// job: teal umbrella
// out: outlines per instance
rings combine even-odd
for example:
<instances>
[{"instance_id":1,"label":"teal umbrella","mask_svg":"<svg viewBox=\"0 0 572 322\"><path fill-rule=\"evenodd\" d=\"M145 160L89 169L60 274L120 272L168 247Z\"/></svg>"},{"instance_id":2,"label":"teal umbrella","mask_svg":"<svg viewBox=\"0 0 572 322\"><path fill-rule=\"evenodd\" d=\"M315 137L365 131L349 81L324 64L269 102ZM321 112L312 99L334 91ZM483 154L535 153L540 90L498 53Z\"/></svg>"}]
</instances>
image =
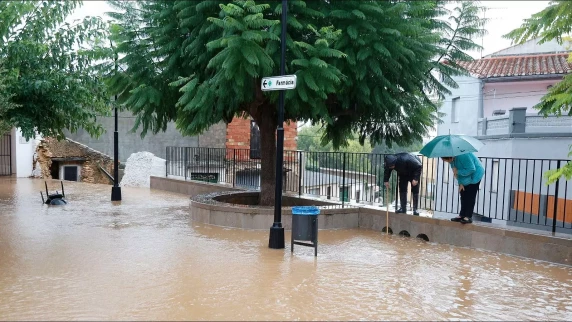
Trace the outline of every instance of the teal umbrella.
<instances>
[{"instance_id":1,"label":"teal umbrella","mask_svg":"<svg viewBox=\"0 0 572 322\"><path fill-rule=\"evenodd\" d=\"M428 143L421 149L420 154L431 158L442 157L452 157L472 152L478 151L484 144L478 140L472 137L463 135L444 135L438 136Z\"/></svg>"}]
</instances>

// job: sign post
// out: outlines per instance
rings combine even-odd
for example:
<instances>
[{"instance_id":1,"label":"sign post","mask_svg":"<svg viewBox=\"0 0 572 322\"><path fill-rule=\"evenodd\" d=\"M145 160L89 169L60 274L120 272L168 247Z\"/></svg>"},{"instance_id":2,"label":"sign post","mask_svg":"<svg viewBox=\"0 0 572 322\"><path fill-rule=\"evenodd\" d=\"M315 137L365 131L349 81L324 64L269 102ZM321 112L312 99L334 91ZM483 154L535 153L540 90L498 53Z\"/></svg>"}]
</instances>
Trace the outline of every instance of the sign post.
<instances>
[{"instance_id":1,"label":"sign post","mask_svg":"<svg viewBox=\"0 0 572 322\"><path fill-rule=\"evenodd\" d=\"M111 201L121 201L122 199L121 187L119 187L119 177L118 179L119 174L118 170L119 166L118 155L118 118L117 99L117 95L115 95L114 108L115 118L114 123L115 121L114 138L114 181L112 189L111 197ZM117 73L118 65L118 55L115 51L115 73Z\"/></svg>"},{"instance_id":2,"label":"sign post","mask_svg":"<svg viewBox=\"0 0 572 322\"><path fill-rule=\"evenodd\" d=\"M286 37L287 25L287 0L282 0L281 31L281 52L280 77L274 77L264 78L261 85L263 90L280 90L279 97L279 106L277 136L276 161L276 181L275 194L274 223L270 229L269 242L269 248L276 249L285 249L285 244L284 229L281 222L282 190L282 186L284 135L284 130L283 126L284 118L284 90L288 89L292 89L296 87L296 76L284 76L285 72Z\"/></svg>"}]
</instances>

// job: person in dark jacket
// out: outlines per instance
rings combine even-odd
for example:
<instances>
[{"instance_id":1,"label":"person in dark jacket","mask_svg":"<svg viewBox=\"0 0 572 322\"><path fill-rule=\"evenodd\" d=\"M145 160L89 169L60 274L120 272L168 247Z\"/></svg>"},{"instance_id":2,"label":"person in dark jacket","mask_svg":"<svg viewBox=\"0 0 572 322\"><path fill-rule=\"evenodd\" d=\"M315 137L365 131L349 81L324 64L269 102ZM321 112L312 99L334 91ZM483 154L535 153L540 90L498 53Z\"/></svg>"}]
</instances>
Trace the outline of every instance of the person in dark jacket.
<instances>
[{"instance_id":1,"label":"person in dark jacket","mask_svg":"<svg viewBox=\"0 0 572 322\"><path fill-rule=\"evenodd\" d=\"M384 183L387 189L389 186L389 181L392 171L395 170L398 176L398 184L401 207L396 213L406 213L407 193L408 183L411 182L411 188L413 199L413 204L412 206L414 215L418 215L419 183L422 170L422 163L417 157L409 153L399 153L392 155L388 155L384 157L385 168L384 175Z\"/></svg>"}]
</instances>

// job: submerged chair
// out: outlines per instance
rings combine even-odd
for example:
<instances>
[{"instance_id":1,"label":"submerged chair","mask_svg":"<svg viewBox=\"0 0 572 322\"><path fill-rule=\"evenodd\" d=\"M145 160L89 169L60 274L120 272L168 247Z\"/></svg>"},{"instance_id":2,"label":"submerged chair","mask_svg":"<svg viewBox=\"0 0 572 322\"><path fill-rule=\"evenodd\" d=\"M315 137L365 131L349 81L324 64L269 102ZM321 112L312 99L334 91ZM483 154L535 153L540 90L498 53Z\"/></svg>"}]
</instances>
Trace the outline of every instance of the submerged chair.
<instances>
[{"instance_id":1,"label":"submerged chair","mask_svg":"<svg viewBox=\"0 0 572 322\"><path fill-rule=\"evenodd\" d=\"M44 199L44 197L42 191L40 191L42 199L43 204L54 205L64 205L68 203L65 199L65 193L63 183L63 181L61 181L61 185L62 191L61 195L56 189L55 193L51 194L49 193L47 185L47 183L45 180L45 186L47 199Z\"/></svg>"}]
</instances>

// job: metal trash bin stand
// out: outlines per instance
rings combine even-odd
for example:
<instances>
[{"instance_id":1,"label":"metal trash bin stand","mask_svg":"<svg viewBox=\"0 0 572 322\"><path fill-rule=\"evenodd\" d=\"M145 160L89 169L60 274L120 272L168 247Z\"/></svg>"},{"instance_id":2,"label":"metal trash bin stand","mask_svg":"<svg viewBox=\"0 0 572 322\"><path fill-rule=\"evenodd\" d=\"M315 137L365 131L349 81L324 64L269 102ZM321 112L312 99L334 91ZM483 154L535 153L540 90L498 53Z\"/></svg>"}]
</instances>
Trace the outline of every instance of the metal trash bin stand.
<instances>
[{"instance_id":1,"label":"metal trash bin stand","mask_svg":"<svg viewBox=\"0 0 572 322\"><path fill-rule=\"evenodd\" d=\"M312 206L299 206L292 208L292 221L291 244L291 251L293 252L294 248L294 244L309 247L313 247L314 249L315 256L317 256L318 237L318 216L320 212L319 208Z\"/></svg>"}]
</instances>

